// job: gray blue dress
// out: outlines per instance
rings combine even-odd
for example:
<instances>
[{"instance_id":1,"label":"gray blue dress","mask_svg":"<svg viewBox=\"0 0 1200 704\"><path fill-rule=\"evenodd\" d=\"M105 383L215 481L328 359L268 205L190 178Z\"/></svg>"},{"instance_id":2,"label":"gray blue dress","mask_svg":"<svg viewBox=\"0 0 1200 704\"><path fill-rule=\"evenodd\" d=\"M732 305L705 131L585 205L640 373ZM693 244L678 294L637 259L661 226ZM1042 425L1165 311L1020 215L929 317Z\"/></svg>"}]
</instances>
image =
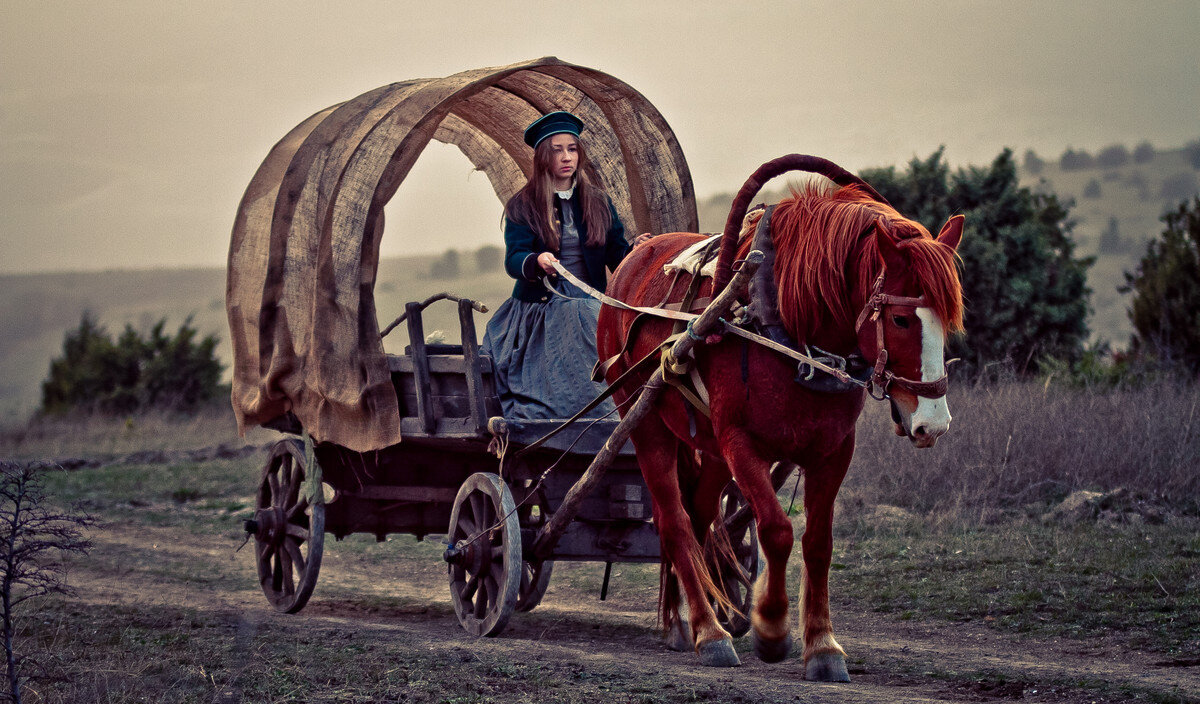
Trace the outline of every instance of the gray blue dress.
<instances>
[{"instance_id":1,"label":"gray blue dress","mask_svg":"<svg viewBox=\"0 0 1200 704\"><path fill-rule=\"evenodd\" d=\"M512 297L505 301L488 322L481 348L493 361L496 385L505 418L560 419L570 418L604 390L604 384L590 381L590 372L597 359L596 326L601 304L567 281L558 277L546 278L536 263L537 254L547 250L529 227L506 220L506 270L518 280ZM588 247L584 244L586 233L577 199L572 192L570 198L556 199L562 237L558 258L565 268L601 292L606 288L605 267L614 268L629 250L621 223L610 203L612 222L604 246ZM598 417L616 410L611 400L606 400L587 416ZM551 293L542 281L548 281L562 296Z\"/></svg>"}]
</instances>

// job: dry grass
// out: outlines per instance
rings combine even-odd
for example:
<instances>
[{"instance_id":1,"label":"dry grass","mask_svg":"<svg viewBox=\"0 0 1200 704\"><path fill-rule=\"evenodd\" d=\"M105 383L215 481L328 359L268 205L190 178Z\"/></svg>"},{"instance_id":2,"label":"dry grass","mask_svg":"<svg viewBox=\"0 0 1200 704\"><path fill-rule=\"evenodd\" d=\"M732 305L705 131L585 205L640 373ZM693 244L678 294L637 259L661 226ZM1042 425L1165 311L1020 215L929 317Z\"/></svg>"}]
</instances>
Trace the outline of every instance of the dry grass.
<instances>
[{"instance_id":1,"label":"dry grass","mask_svg":"<svg viewBox=\"0 0 1200 704\"><path fill-rule=\"evenodd\" d=\"M0 459L58 459L72 457L113 457L135 452L154 450L185 450L222 445L263 444L278 436L276 432L258 428L253 429L243 438L239 438L233 414L226 404L215 404L193 415L143 413L126 416L80 415L37 417L27 421L0 427Z\"/></svg>"},{"instance_id":2,"label":"dry grass","mask_svg":"<svg viewBox=\"0 0 1200 704\"><path fill-rule=\"evenodd\" d=\"M1125 489L1186 514L1200 511L1200 387L1164 382L1143 389L1102 392L1031 382L953 387L948 401L955 420L950 432L931 450L918 450L894 435L886 404L870 404L860 420L857 453L843 492L843 501L867 504L891 504L949 520L989 520L1010 509L1057 500L1078 489Z\"/></svg>"}]
</instances>

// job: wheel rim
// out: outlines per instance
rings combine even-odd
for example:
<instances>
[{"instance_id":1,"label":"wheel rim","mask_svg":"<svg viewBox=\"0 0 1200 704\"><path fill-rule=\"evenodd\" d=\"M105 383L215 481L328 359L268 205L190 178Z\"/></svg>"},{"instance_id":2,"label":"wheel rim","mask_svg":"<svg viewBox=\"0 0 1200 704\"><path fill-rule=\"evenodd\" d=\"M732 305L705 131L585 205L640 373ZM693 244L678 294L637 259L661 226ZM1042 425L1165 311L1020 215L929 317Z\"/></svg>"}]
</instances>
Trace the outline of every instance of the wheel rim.
<instances>
[{"instance_id":1,"label":"wheel rim","mask_svg":"<svg viewBox=\"0 0 1200 704\"><path fill-rule=\"evenodd\" d=\"M750 629L749 617L753 596L753 586L761 567L756 524L747 511L740 511L747 505L736 485L731 484L722 496L721 507L721 518L725 524L736 559L736 564L722 563L717 578L727 597L739 613L731 613L725 608L718 609L718 620L735 638L745 635Z\"/></svg>"},{"instance_id":2,"label":"wheel rim","mask_svg":"<svg viewBox=\"0 0 1200 704\"><path fill-rule=\"evenodd\" d=\"M324 507L320 502L310 503L303 495L302 489L308 474L305 465L303 444L294 438L277 442L272 448L260 482L254 519L257 567L261 588L274 608L284 613L296 613L304 607L315 588L322 554L324 531Z\"/></svg>"},{"instance_id":3,"label":"wheel rim","mask_svg":"<svg viewBox=\"0 0 1200 704\"><path fill-rule=\"evenodd\" d=\"M468 478L458 492L452 511L448 537L454 554L448 569L451 595L456 614L463 628L474 636L495 636L503 630L516 605L521 584L522 568L520 531L512 497L507 487L497 475L490 473L477 473Z\"/></svg>"}]
</instances>

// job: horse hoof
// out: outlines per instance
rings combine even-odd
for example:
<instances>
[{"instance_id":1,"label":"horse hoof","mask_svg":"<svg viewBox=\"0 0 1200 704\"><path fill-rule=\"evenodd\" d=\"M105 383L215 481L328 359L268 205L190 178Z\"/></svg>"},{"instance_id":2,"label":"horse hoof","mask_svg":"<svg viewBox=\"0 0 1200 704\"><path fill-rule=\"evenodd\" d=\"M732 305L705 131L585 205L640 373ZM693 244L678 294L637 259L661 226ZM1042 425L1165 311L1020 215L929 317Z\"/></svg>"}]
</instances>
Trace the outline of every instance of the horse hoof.
<instances>
[{"instance_id":1,"label":"horse hoof","mask_svg":"<svg viewBox=\"0 0 1200 704\"><path fill-rule=\"evenodd\" d=\"M850 680L846 667L844 657L838 653L828 652L815 655L805 663L805 679L812 681L835 682L849 682Z\"/></svg>"},{"instance_id":2,"label":"horse hoof","mask_svg":"<svg viewBox=\"0 0 1200 704\"><path fill-rule=\"evenodd\" d=\"M689 652L693 650L693 645L690 633L690 627L687 621L681 619L674 622L668 632L666 640L666 645L670 650L678 652Z\"/></svg>"},{"instance_id":3,"label":"horse hoof","mask_svg":"<svg viewBox=\"0 0 1200 704\"><path fill-rule=\"evenodd\" d=\"M781 661L789 655L792 647L792 639L789 633L779 640L769 640L761 637L755 632L752 637L754 652L761 661L768 663L773 663Z\"/></svg>"},{"instance_id":4,"label":"horse hoof","mask_svg":"<svg viewBox=\"0 0 1200 704\"><path fill-rule=\"evenodd\" d=\"M713 667L731 667L740 666L740 661L732 646L732 639L727 639L714 640L701 644L697 650L703 665Z\"/></svg>"}]
</instances>

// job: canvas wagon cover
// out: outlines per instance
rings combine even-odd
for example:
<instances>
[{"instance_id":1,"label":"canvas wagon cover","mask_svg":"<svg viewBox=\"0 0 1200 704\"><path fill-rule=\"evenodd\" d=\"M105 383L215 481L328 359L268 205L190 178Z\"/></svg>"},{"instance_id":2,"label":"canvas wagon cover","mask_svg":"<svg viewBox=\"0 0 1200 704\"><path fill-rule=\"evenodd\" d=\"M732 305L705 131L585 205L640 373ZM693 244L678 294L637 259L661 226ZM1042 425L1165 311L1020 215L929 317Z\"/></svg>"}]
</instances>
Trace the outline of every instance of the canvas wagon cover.
<instances>
[{"instance_id":1,"label":"canvas wagon cover","mask_svg":"<svg viewBox=\"0 0 1200 704\"><path fill-rule=\"evenodd\" d=\"M227 306L234 356L232 403L241 432L291 411L313 437L359 451L378 449L401 442L399 409L380 335L373 298L384 209L431 138L458 147L477 169L485 172L502 203L508 200L532 171L532 150L522 141L523 128L543 113L567 109L584 119L591 157L631 236L641 232L696 231L698 224L690 174L678 142L658 111L629 85L601 72L548 57L519 64L472 70L443 78L411 80L384 86L312 115L275 144L246 189L234 224L228 264Z\"/></svg>"}]
</instances>

